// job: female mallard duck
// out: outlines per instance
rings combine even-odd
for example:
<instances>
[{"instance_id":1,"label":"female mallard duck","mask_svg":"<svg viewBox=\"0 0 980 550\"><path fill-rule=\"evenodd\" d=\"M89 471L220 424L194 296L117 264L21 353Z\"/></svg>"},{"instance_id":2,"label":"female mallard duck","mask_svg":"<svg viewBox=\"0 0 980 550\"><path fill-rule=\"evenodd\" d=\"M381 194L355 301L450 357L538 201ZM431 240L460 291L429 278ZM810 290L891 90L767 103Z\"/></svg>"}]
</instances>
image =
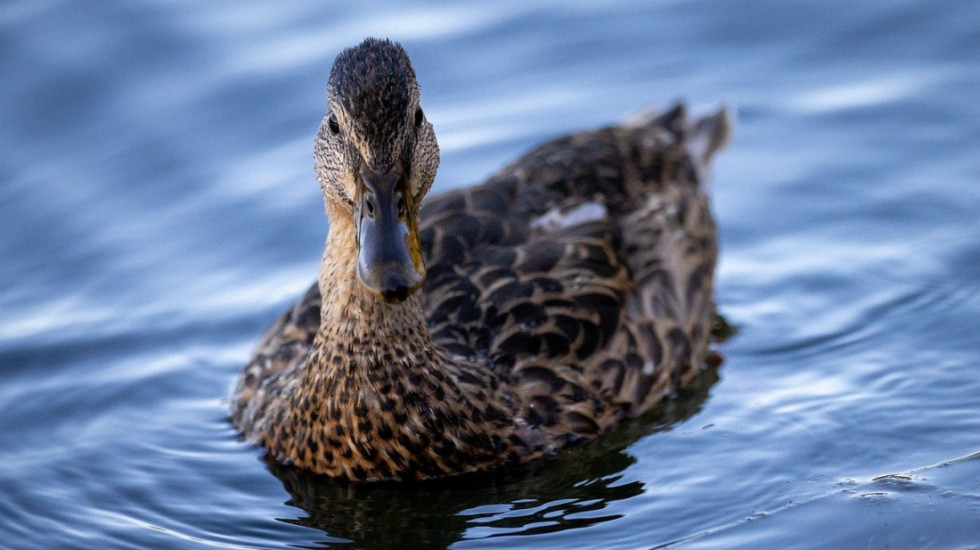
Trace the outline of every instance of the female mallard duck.
<instances>
[{"instance_id":1,"label":"female mallard duck","mask_svg":"<svg viewBox=\"0 0 980 550\"><path fill-rule=\"evenodd\" d=\"M627 124L562 138L544 144L478 186L445 193L422 203L436 173L440 155L433 129L419 105L419 87L406 52L396 43L371 39L338 55L328 81L328 110L315 141L315 166L331 223L318 282L269 329L237 383L232 402L233 424L276 458L317 473L352 480L415 480L515 466L545 457L567 443L602 434L623 418L643 413L692 377L708 355L717 236L702 179L710 156L726 141L730 127L725 111L689 123L682 107Z\"/></svg>"}]
</instances>

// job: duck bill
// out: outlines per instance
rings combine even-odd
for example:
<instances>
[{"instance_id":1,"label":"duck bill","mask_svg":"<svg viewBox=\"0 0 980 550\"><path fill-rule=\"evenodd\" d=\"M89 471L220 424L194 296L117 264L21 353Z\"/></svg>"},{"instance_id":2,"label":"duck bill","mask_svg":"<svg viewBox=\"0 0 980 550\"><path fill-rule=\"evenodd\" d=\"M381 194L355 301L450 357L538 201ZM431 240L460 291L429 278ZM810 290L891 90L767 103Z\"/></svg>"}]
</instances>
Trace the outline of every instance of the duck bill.
<instances>
[{"instance_id":1,"label":"duck bill","mask_svg":"<svg viewBox=\"0 0 980 550\"><path fill-rule=\"evenodd\" d=\"M388 302L395 303L404 301L422 285L425 274L412 198L407 179L402 171L397 170L384 174L378 174L366 167L361 169L361 193L355 207L355 219L358 250L357 275L359 282L370 291Z\"/></svg>"}]
</instances>

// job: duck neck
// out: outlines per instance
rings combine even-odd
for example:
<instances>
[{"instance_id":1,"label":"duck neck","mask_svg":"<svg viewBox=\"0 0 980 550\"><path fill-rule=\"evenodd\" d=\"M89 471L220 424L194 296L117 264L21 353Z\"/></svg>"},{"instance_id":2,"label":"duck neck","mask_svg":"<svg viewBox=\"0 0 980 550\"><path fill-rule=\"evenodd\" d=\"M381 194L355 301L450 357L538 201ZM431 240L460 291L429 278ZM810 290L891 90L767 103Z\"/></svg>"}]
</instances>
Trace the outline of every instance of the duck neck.
<instances>
[{"instance_id":1,"label":"duck neck","mask_svg":"<svg viewBox=\"0 0 980 550\"><path fill-rule=\"evenodd\" d=\"M320 327L299 382L285 432L310 452L294 449L283 452L301 467L316 467L319 472L351 479L418 479L489 468L516 461L511 434L514 430L508 398L504 398L493 372L484 366L454 360L433 341L426 322L419 293L398 304L387 303L371 295L357 280L353 223L348 212L331 212L331 224L319 281L322 298ZM525 449L524 454L541 452L541 446Z\"/></svg>"},{"instance_id":2,"label":"duck neck","mask_svg":"<svg viewBox=\"0 0 980 550\"><path fill-rule=\"evenodd\" d=\"M314 342L314 349L319 351L323 359L331 359L328 365L313 365L340 375L364 375L372 379L371 373L361 371L394 368L413 370L421 366L441 363L442 355L435 349L425 320L419 295L414 295L399 303L389 303L376 297L361 285L356 277L357 252L355 243L353 222L347 212L331 213L331 223L318 282L322 298L320 327Z\"/></svg>"},{"instance_id":3,"label":"duck neck","mask_svg":"<svg viewBox=\"0 0 980 550\"><path fill-rule=\"evenodd\" d=\"M504 414L496 408L491 388L495 384L488 371L458 364L433 342L423 314L421 299L417 294L398 304L387 303L371 295L356 279L356 251L350 214L333 214L319 281L322 298L320 327L300 381L301 387L288 424L295 438L321 455L317 462L309 462L309 456L298 451L292 454L295 463L308 468L316 463L320 472L352 479L418 479L484 468L499 461L503 443L488 433L490 418L501 424Z\"/></svg>"}]
</instances>

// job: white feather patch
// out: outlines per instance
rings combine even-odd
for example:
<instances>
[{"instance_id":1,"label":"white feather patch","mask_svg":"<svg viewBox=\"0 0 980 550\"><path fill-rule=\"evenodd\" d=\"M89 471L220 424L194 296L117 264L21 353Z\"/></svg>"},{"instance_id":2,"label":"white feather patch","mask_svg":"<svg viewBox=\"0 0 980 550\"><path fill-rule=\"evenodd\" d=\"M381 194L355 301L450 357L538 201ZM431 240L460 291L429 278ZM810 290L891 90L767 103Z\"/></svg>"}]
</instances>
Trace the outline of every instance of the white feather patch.
<instances>
[{"instance_id":1,"label":"white feather patch","mask_svg":"<svg viewBox=\"0 0 980 550\"><path fill-rule=\"evenodd\" d=\"M596 202L585 202L570 208L555 207L536 219L531 224L531 228L551 232L563 228L584 223L605 219L608 217L608 211L603 204Z\"/></svg>"}]
</instances>

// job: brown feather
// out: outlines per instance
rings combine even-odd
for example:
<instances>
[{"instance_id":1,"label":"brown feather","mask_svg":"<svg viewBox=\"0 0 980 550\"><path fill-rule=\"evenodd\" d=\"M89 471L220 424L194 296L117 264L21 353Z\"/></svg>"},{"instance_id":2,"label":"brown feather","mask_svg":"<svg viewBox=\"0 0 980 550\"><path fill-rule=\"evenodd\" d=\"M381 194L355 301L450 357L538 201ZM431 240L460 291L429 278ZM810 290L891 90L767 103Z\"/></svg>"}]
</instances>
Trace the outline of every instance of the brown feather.
<instances>
[{"instance_id":1,"label":"brown feather","mask_svg":"<svg viewBox=\"0 0 980 550\"><path fill-rule=\"evenodd\" d=\"M681 107L627 124L556 139L533 150L480 185L429 198L421 208L419 230L428 276L423 289L401 304L387 304L362 291L353 277L354 243L342 240L350 216L328 199L332 227L320 281L269 329L237 383L232 406L234 424L280 459L319 473L355 480L428 478L511 466L539 459L570 442L598 436L626 417L642 413L690 379L707 358L714 307L712 298L717 246L716 230L702 181L710 156L724 144L731 126L725 113L692 121Z\"/></svg>"}]
</instances>

